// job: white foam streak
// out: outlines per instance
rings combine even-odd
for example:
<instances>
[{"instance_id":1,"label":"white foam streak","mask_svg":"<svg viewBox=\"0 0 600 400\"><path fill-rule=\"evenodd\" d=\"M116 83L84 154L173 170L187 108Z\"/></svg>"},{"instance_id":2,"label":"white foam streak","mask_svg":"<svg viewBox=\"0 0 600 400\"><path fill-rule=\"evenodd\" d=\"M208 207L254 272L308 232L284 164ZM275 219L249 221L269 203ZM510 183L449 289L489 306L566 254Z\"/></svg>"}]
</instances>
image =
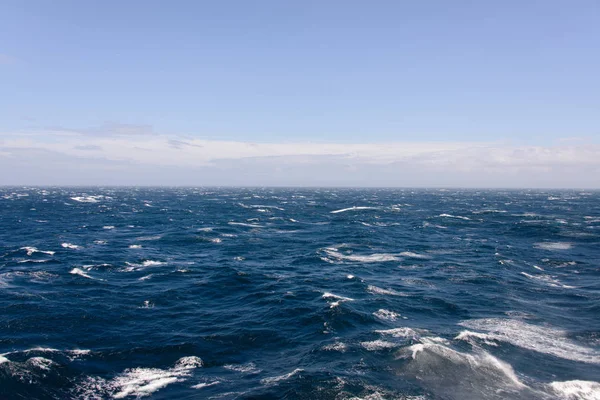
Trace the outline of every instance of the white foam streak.
<instances>
[{"instance_id":1,"label":"white foam streak","mask_svg":"<svg viewBox=\"0 0 600 400\"><path fill-rule=\"evenodd\" d=\"M78 249L81 247L79 246L74 244L68 243L63 243L60 245L64 248L73 249Z\"/></svg>"}]
</instances>

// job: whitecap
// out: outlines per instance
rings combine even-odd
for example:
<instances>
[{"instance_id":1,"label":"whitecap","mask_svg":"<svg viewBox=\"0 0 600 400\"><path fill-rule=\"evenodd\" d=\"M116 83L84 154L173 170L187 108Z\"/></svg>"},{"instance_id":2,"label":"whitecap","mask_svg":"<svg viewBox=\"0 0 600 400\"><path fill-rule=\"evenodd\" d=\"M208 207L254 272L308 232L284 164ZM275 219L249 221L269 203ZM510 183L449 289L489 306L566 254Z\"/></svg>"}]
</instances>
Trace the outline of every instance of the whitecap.
<instances>
[{"instance_id":1,"label":"whitecap","mask_svg":"<svg viewBox=\"0 0 600 400\"><path fill-rule=\"evenodd\" d=\"M337 249L333 248L327 248L323 250L328 256L340 260L368 263L394 261L398 261L399 259L396 254L382 253L377 253L369 255L364 255L344 254L340 253Z\"/></svg>"},{"instance_id":2,"label":"whitecap","mask_svg":"<svg viewBox=\"0 0 600 400\"><path fill-rule=\"evenodd\" d=\"M479 340L488 345L493 346L499 346L494 340L494 336L483 333L470 331L466 330L463 330L453 339L458 340L462 340L472 344L476 344L475 339Z\"/></svg>"},{"instance_id":3,"label":"whitecap","mask_svg":"<svg viewBox=\"0 0 600 400\"><path fill-rule=\"evenodd\" d=\"M81 247L79 246L74 244L68 243L65 242L60 245L64 248L73 249L78 249Z\"/></svg>"},{"instance_id":4,"label":"whitecap","mask_svg":"<svg viewBox=\"0 0 600 400\"><path fill-rule=\"evenodd\" d=\"M549 386L551 390L563 399L568 400L600 400L600 383L591 381L573 380L572 381L554 382L550 383Z\"/></svg>"},{"instance_id":5,"label":"whitecap","mask_svg":"<svg viewBox=\"0 0 600 400\"><path fill-rule=\"evenodd\" d=\"M32 357L27 360L26 363L36 368L48 371L55 363L55 362L49 359L42 357Z\"/></svg>"},{"instance_id":6,"label":"whitecap","mask_svg":"<svg viewBox=\"0 0 600 400\"><path fill-rule=\"evenodd\" d=\"M211 382L204 382L191 386L191 388L196 389L200 389L216 385L220 383L220 381L213 381Z\"/></svg>"},{"instance_id":7,"label":"whitecap","mask_svg":"<svg viewBox=\"0 0 600 400\"><path fill-rule=\"evenodd\" d=\"M237 372L251 374L255 374L261 372L261 370L257 368L255 364L251 362L244 364L228 364L223 366L223 368L228 369L228 370Z\"/></svg>"},{"instance_id":8,"label":"whitecap","mask_svg":"<svg viewBox=\"0 0 600 400\"><path fill-rule=\"evenodd\" d=\"M333 351L344 352L346 351L348 347L345 343L341 342L334 342L336 343L329 344L322 347L322 350L327 351Z\"/></svg>"},{"instance_id":9,"label":"whitecap","mask_svg":"<svg viewBox=\"0 0 600 400\"><path fill-rule=\"evenodd\" d=\"M114 226L110 225L112 226L103 226L103 229L108 230L116 229L115 228L115 226Z\"/></svg>"},{"instance_id":10,"label":"whitecap","mask_svg":"<svg viewBox=\"0 0 600 400\"><path fill-rule=\"evenodd\" d=\"M421 335L421 333L427 333L427 331L422 329L416 330L412 328L406 327L399 327L401 328L396 328L384 330L376 330L375 332L382 335L388 335L397 338L414 339L418 339Z\"/></svg>"},{"instance_id":11,"label":"whitecap","mask_svg":"<svg viewBox=\"0 0 600 400\"><path fill-rule=\"evenodd\" d=\"M521 272L521 274L531 279L536 280L543 283L553 287L560 287L570 289L576 288L575 287L567 285L562 284L558 279L549 275L532 275L525 272Z\"/></svg>"},{"instance_id":12,"label":"whitecap","mask_svg":"<svg viewBox=\"0 0 600 400\"><path fill-rule=\"evenodd\" d=\"M143 267L158 266L165 264L164 262L151 260L145 260L147 261L143 261L142 264Z\"/></svg>"},{"instance_id":13,"label":"whitecap","mask_svg":"<svg viewBox=\"0 0 600 400\"><path fill-rule=\"evenodd\" d=\"M240 226L256 228L264 228L264 226L263 225L247 223L235 222L228 222L229 225L233 225Z\"/></svg>"},{"instance_id":14,"label":"whitecap","mask_svg":"<svg viewBox=\"0 0 600 400\"><path fill-rule=\"evenodd\" d=\"M407 296L407 294L396 291L392 289L385 289L377 287L377 286L370 285L367 287L367 291L368 291L375 294L379 294L397 296Z\"/></svg>"},{"instance_id":15,"label":"whitecap","mask_svg":"<svg viewBox=\"0 0 600 400\"><path fill-rule=\"evenodd\" d=\"M474 354L460 352L441 344L442 341L426 340L422 343L416 344L403 349L399 354L407 357L412 360L407 366L406 370L418 375L420 380L426 383L432 391L447 394L451 390L455 398L488 398L486 394L492 391L498 393L505 392L504 398L511 398L506 391L518 393L520 398L528 398L520 392L528 389L518 378L511 365L480 349Z\"/></svg>"},{"instance_id":16,"label":"whitecap","mask_svg":"<svg viewBox=\"0 0 600 400\"><path fill-rule=\"evenodd\" d=\"M379 309L379 310L373 313L373 315L379 319L383 320L392 321L396 321L400 316L401 315L397 313L389 310L383 309Z\"/></svg>"},{"instance_id":17,"label":"whitecap","mask_svg":"<svg viewBox=\"0 0 600 400\"><path fill-rule=\"evenodd\" d=\"M138 249L142 248L142 245L139 245L135 244L133 245L129 245L129 248L132 249Z\"/></svg>"},{"instance_id":18,"label":"whitecap","mask_svg":"<svg viewBox=\"0 0 600 400\"><path fill-rule=\"evenodd\" d=\"M398 346L398 344L387 341L381 340L373 340L375 341L371 341L361 342L360 345L364 348L369 351L376 351L393 348Z\"/></svg>"},{"instance_id":19,"label":"whitecap","mask_svg":"<svg viewBox=\"0 0 600 400\"><path fill-rule=\"evenodd\" d=\"M203 366L202 359L192 356L190 357L184 357L178 360L173 367L165 370L156 368L137 368L127 369L111 380L107 380L99 377L87 377L75 390L81 397L88 398L101 398L112 397L118 399L125 398L131 396L138 398L148 396L161 389L173 383L187 380L192 374L193 369Z\"/></svg>"},{"instance_id":20,"label":"whitecap","mask_svg":"<svg viewBox=\"0 0 600 400\"><path fill-rule=\"evenodd\" d=\"M261 384L269 386L270 385L272 385L281 381L287 380L297 374L304 371L304 370L298 368L287 374L261 379Z\"/></svg>"},{"instance_id":21,"label":"whitecap","mask_svg":"<svg viewBox=\"0 0 600 400\"><path fill-rule=\"evenodd\" d=\"M103 196L76 196L74 197L69 197L73 200L78 202L87 203L97 203L101 198L102 200Z\"/></svg>"},{"instance_id":22,"label":"whitecap","mask_svg":"<svg viewBox=\"0 0 600 400\"><path fill-rule=\"evenodd\" d=\"M414 252L407 251L399 253L399 256L412 258L423 259L429 259L432 257L425 255L416 253Z\"/></svg>"},{"instance_id":23,"label":"whitecap","mask_svg":"<svg viewBox=\"0 0 600 400\"><path fill-rule=\"evenodd\" d=\"M374 210L378 209L380 208L376 207L356 206L352 207L336 210L330 212L331 214L335 214L350 211L369 210Z\"/></svg>"},{"instance_id":24,"label":"whitecap","mask_svg":"<svg viewBox=\"0 0 600 400\"><path fill-rule=\"evenodd\" d=\"M48 251L40 250L35 247L25 246L27 247L22 247L20 248L21 250L25 250L28 256L30 256L34 254L35 253L41 253L49 255L53 255L56 253L53 251Z\"/></svg>"},{"instance_id":25,"label":"whitecap","mask_svg":"<svg viewBox=\"0 0 600 400\"><path fill-rule=\"evenodd\" d=\"M534 247L545 250L553 251L556 250L568 250L572 248L574 246L570 243L566 242L540 242L534 244Z\"/></svg>"},{"instance_id":26,"label":"whitecap","mask_svg":"<svg viewBox=\"0 0 600 400\"><path fill-rule=\"evenodd\" d=\"M79 268L74 268L68 273L72 274L77 275L90 279L98 280L97 278L93 278L93 277L89 275ZM101 278L100 280L102 280Z\"/></svg>"},{"instance_id":27,"label":"whitecap","mask_svg":"<svg viewBox=\"0 0 600 400\"><path fill-rule=\"evenodd\" d=\"M333 294L334 293L325 292L322 296L322 298L327 299L334 299L337 301L330 302L330 308L334 308L338 306L343 302L350 301L354 301L354 299Z\"/></svg>"},{"instance_id":28,"label":"whitecap","mask_svg":"<svg viewBox=\"0 0 600 400\"><path fill-rule=\"evenodd\" d=\"M457 216L449 214L443 213L444 214L440 214L439 217L452 218L466 220L471 220L470 218L463 216Z\"/></svg>"},{"instance_id":29,"label":"whitecap","mask_svg":"<svg viewBox=\"0 0 600 400\"><path fill-rule=\"evenodd\" d=\"M487 333L486 340L495 340L509 343L515 346L545 354L565 359L587 363L600 364L600 352L591 348L586 347L573 342L567 338L567 332L562 330L546 326L540 326L528 324L519 320L496 318L490 318L488 319L479 319L463 321L459 325ZM477 337L469 335L473 338Z\"/></svg>"}]
</instances>

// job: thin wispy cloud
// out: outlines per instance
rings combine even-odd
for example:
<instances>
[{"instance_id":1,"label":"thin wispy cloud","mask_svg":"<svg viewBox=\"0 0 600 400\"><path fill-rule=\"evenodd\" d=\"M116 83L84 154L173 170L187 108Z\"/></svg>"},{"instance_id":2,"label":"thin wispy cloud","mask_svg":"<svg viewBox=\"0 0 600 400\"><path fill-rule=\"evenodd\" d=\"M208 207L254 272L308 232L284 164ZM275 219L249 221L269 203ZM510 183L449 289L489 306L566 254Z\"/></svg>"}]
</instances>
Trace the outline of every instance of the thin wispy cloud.
<instances>
[{"instance_id":1,"label":"thin wispy cloud","mask_svg":"<svg viewBox=\"0 0 600 400\"><path fill-rule=\"evenodd\" d=\"M600 145L577 141L545 146L527 146L496 143L440 142L354 143L264 143L195 139L187 137L155 134L150 127L147 133L118 134L114 132L142 132L136 129L114 130L113 134L90 134L88 129L80 132L74 130L21 133L5 133L0 135L0 164L7 168L19 168L27 184L75 184L240 185L381 186L449 186L496 187L600 187ZM13 184L11 176L5 175L0 179L0 184ZM55 171L50 178L35 174Z\"/></svg>"},{"instance_id":2,"label":"thin wispy cloud","mask_svg":"<svg viewBox=\"0 0 600 400\"><path fill-rule=\"evenodd\" d=\"M0 65L11 65L17 63L18 59L17 58L7 54L1 53L0 54Z\"/></svg>"}]
</instances>

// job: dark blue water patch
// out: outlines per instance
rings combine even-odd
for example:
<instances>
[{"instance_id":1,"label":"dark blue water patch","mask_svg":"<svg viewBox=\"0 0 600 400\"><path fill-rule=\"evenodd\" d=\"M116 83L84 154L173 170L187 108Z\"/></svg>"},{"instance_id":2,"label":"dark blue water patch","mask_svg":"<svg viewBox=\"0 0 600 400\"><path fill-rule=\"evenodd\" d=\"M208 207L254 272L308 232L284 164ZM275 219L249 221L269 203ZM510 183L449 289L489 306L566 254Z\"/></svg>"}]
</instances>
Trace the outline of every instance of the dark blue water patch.
<instances>
[{"instance_id":1,"label":"dark blue water patch","mask_svg":"<svg viewBox=\"0 0 600 400\"><path fill-rule=\"evenodd\" d=\"M600 193L576 191L427 190L394 189L36 188L1 188L0 201L0 399L191 398L250 399L596 399L600 393Z\"/></svg>"}]
</instances>

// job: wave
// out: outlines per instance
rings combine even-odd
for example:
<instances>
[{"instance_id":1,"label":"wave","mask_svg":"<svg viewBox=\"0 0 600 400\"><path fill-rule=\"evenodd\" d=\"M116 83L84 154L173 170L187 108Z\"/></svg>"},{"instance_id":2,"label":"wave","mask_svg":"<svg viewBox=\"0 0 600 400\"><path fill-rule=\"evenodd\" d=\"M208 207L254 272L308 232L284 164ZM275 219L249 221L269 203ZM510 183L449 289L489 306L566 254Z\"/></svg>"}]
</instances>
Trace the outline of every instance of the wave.
<instances>
[{"instance_id":1,"label":"wave","mask_svg":"<svg viewBox=\"0 0 600 400\"><path fill-rule=\"evenodd\" d=\"M567 332L562 330L546 326L531 325L519 320L496 318L480 319L462 321L459 325L479 331L483 331L487 336L478 338L488 341L492 340L509 343L515 346L553 356L574 361L596 364L600 364L600 352L596 350L576 344L567 338ZM464 333L456 339L478 339L477 335Z\"/></svg>"},{"instance_id":2,"label":"wave","mask_svg":"<svg viewBox=\"0 0 600 400\"><path fill-rule=\"evenodd\" d=\"M534 244L534 247L545 250L553 251L558 250L568 250L572 248L574 246L570 243L564 242L540 242Z\"/></svg>"},{"instance_id":3,"label":"wave","mask_svg":"<svg viewBox=\"0 0 600 400\"><path fill-rule=\"evenodd\" d=\"M344 260L348 261L368 263L381 262L396 261L400 260L397 255L388 253L377 253L369 255L364 255L344 254L340 253L337 249L333 248L327 248L323 250L328 256L340 260Z\"/></svg>"},{"instance_id":4,"label":"wave","mask_svg":"<svg viewBox=\"0 0 600 400\"><path fill-rule=\"evenodd\" d=\"M64 248L73 249L78 249L81 247L79 246L74 244L68 243L65 242L60 245Z\"/></svg>"},{"instance_id":5,"label":"wave","mask_svg":"<svg viewBox=\"0 0 600 400\"><path fill-rule=\"evenodd\" d=\"M474 353L461 352L444 345L439 341L423 339L423 342L401 349L399 353L399 358L406 358L410 360L403 372L417 377L422 382L426 384L429 390L446 398L461 399L513 399L532 398L530 390L517 376L511 365L493 356L489 353L481 349Z\"/></svg>"},{"instance_id":6,"label":"wave","mask_svg":"<svg viewBox=\"0 0 600 400\"><path fill-rule=\"evenodd\" d=\"M569 400L600 400L600 383L591 381L574 380L561 382L556 381L549 384L549 388L562 399Z\"/></svg>"},{"instance_id":7,"label":"wave","mask_svg":"<svg viewBox=\"0 0 600 400\"><path fill-rule=\"evenodd\" d=\"M99 195L95 196L78 196L70 197L72 200L83 203L97 203L104 198L105 198L105 196Z\"/></svg>"},{"instance_id":8,"label":"wave","mask_svg":"<svg viewBox=\"0 0 600 400\"><path fill-rule=\"evenodd\" d=\"M223 368L233 371L243 373L250 374L254 374L259 373L262 371L261 370L257 368L255 364L251 362L244 364L228 364L223 366Z\"/></svg>"},{"instance_id":9,"label":"wave","mask_svg":"<svg viewBox=\"0 0 600 400\"><path fill-rule=\"evenodd\" d=\"M198 357L190 356L179 359L173 367L165 370L156 368L134 368L126 370L111 380L107 380L100 377L88 377L75 388L74 392L81 398L104 398L108 396L118 399L129 397L129 396L142 397L148 396L161 389L173 383L185 381L191 376L194 369L203 366L203 361Z\"/></svg>"},{"instance_id":10,"label":"wave","mask_svg":"<svg viewBox=\"0 0 600 400\"><path fill-rule=\"evenodd\" d=\"M25 246L27 247L22 247L19 249L27 251L26 252L27 256L31 256L35 253L41 253L49 255L54 255L55 253L54 251L50 251L40 250L35 247Z\"/></svg>"},{"instance_id":11,"label":"wave","mask_svg":"<svg viewBox=\"0 0 600 400\"><path fill-rule=\"evenodd\" d=\"M384 289L371 285L370 284L367 288L367 292L368 291L375 294L380 294L396 296L408 296L408 294L403 293L396 291L392 289Z\"/></svg>"},{"instance_id":12,"label":"wave","mask_svg":"<svg viewBox=\"0 0 600 400\"><path fill-rule=\"evenodd\" d=\"M229 225L240 226L256 228L264 228L265 226L257 224L246 223L238 222L228 222Z\"/></svg>"},{"instance_id":13,"label":"wave","mask_svg":"<svg viewBox=\"0 0 600 400\"><path fill-rule=\"evenodd\" d=\"M378 207L377 207L357 206L353 206L355 207L351 207L342 209L335 210L330 212L332 214L336 214L345 212L350 211L371 210L376 210L380 208Z\"/></svg>"},{"instance_id":14,"label":"wave","mask_svg":"<svg viewBox=\"0 0 600 400\"><path fill-rule=\"evenodd\" d=\"M207 387L213 386L221 383L221 382L217 380L217 381L208 382L204 382L191 386L191 388L196 389L201 389Z\"/></svg>"},{"instance_id":15,"label":"wave","mask_svg":"<svg viewBox=\"0 0 600 400\"><path fill-rule=\"evenodd\" d=\"M81 276L89 279L98 280L103 280L101 279L95 278L89 275L79 268L74 268L68 273Z\"/></svg>"},{"instance_id":16,"label":"wave","mask_svg":"<svg viewBox=\"0 0 600 400\"><path fill-rule=\"evenodd\" d=\"M379 319L389 321L396 321L401 315L393 311L388 310L384 309L380 309L372 314Z\"/></svg>"},{"instance_id":17,"label":"wave","mask_svg":"<svg viewBox=\"0 0 600 400\"><path fill-rule=\"evenodd\" d=\"M341 342L334 342L336 343L329 344L322 347L322 350L327 351L335 351L342 352L342 353L346 351L348 347L345 343Z\"/></svg>"},{"instance_id":18,"label":"wave","mask_svg":"<svg viewBox=\"0 0 600 400\"><path fill-rule=\"evenodd\" d=\"M521 274L529 278L543 283L553 287L559 287L571 289L576 288L573 286L565 285L561 283L558 279L549 275L532 275L525 272L521 272ZM540 267L536 267L536 269L540 269Z\"/></svg>"},{"instance_id":19,"label":"wave","mask_svg":"<svg viewBox=\"0 0 600 400\"><path fill-rule=\"evenodd\" d=\"M297 374L304 371L303 369L298 368L287 374L261 379L261 384L268 386L275 384L281 381L287 380Z\"/></svg>"},{"instance_id":20,"label":"wave","mask_svg":"<svg viewBox=\"0 0 600 400\"><path fill-rule=\"evenodd\" d=\"M405 327L399 327L401 328L396 328L385 330L376 330L375 332L382 335L388 335L397 338L414 339L416 340L421 337L421 335L429 331L422 329L416 329Z\"/></svg>"},{"instance_id":21,"label":"wave","mask_svg":"<svg viewBox=\"0 0 600 400\"><path fill-rule=\"evenodd\" d=\"M441 214L440 213L439 217L450 218L465 220L472 220L468 217L457 215L453 215L445 213Z\"/></svg>"},{"instance_id":22,"label":"wave","mask_svg":"<svg viewBox=\"0 0 600 400\"><path fill-rule=\"evenodd\" d=\"M342 302L353 301L354 301L354 299L347 297L336 295L332 293L326 292L322 295L322 298L327 299L333 299L337 300L328 304L330 304L330 308L333 308L339 306Z\"/></svg>"},{"instance_id":23,"label":"wave","mask_svg":"<svg viewBox=\"0 0 600 400\"><path fill-rule=\"evenodd\" d=\"M398 347L398 344L387 341L381 340L375 340L373 341L361 342L360 345L364 348L369 351L376 351L393 348Z\"/></svg>"}]
</instances>

